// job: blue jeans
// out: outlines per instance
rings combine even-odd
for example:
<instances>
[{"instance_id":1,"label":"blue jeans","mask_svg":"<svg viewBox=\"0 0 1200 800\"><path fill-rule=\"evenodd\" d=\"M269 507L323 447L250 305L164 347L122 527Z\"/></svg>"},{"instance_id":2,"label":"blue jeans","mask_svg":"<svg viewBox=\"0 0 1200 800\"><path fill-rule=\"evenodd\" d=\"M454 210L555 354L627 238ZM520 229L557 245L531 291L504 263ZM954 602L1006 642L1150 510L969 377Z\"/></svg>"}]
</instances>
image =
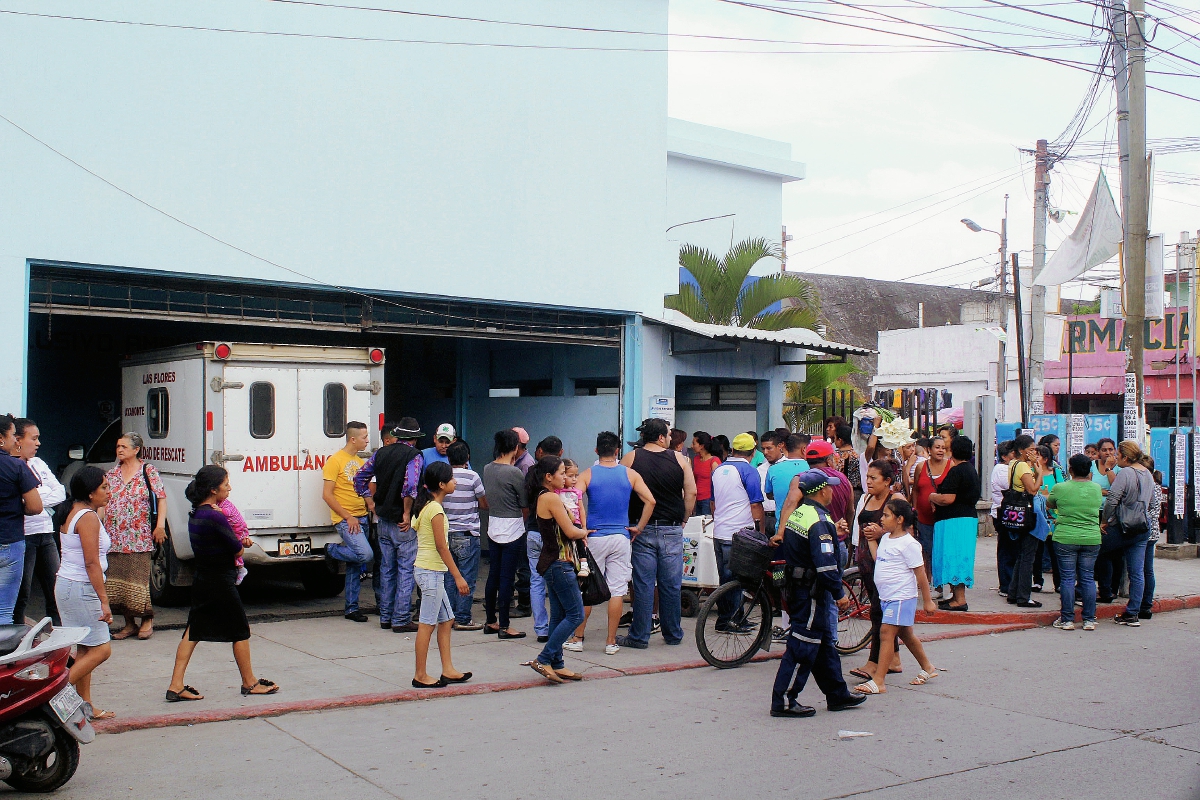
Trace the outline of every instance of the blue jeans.
<instances>
[{"instance_id":1,"label":"blue jeans","mask_svg":"<svg viewBox=\"0 0 1200 800\"><path fill-rule=\"evenodd\" d=\"M1140 612L1147 613L1152 611L1155 587L1154 562L1154 553L1157 542L1147 542L1144 560L1144 588L1140 608Z\"/></svg>"},{"instance_id":2,"label":"blue jeans","mask_svg":"<svg viewBox=\"0 0 1200 800\"><path fill-rule=\"evenodd\" d=\"M337 560L347 562L345 578L345 614L358 612L361 583L361 566L373 562L373 552L367 537L368 517L357 518L362 527L359 533L351 533L347 522L343 520L335 525L335 529L342 538L342 543L333 543L326 546L325 551L328 556Z\"/></svg>"},{"instance_id":3,"label":"blue jeans","mask_svg":"<svg viewBox=\"0 0 1200 800\"><path fill-rule=\"evenodd\" d=\"M542 578L550 607L548 640L536 661L557 670L564 669L563 644L584 620L584 610L577 576L571 563L559 560L551 564Z\"/></svg>"},{"instance_id":4,"label":"blue jeans","mask_svg":"<svg viewBox=\"0 0 1200 800\"><path fill-rule=\"evenodd\" d=\"M694 513L696 515L712 515L712 499L706 499L704 500L697 500L696 503Z\"/></svg>"},{"instance_id":5,"label":"blue jeans","mask_svg":"<svg viewBox=\"0 0 1200 800\"><path fill-rule=\"evenodd\" d=\"M1128 575L1129 597L1125 613L1136 616L1141 609L1145 592L1145 562L1149 533L1148 531L1135 539L1125 544L1123 548L1124 559Z\"/></svg>"},{"instance_id":6,"label":"blue jeans","mask_svg":"<svg viewBox=\"0 0 1200 800\"><path fill-rule=\"evenodd\" d=\"M452 574L447 570L445 577L446 590L455 613L455 620L460 624L469 624L472 620L472 603L480 565L480 537L466 533L450 532L448 545L457 568L468 585L470 592L466 597L459 594Z\"/></svg>"},{"instance_id":7,"label":"blue jeans","mask_svg":"<svg viewBox=\"0 0 1200 800\"><path fill-rule=\"evenodd\" d=\"M414 566L417 550L416 529L401 531L396 523L381 519L379 524L380 574L376 576L376 582L379 587L379 612L381 625L386 623L394 627L401 627L412 623L412 599L414 584Z\"/></svg>"},{"instance_id":8,"label":"blue jeans","mask_svg":"<svg viewBox=\"0 0 1200 800\"><path fill-rule=\"evenodd\" d=\"M633 616L627 639L636 644L647 644L651 629L655 586L658 588L661 631L665 642L672 645L681 643L684 635L681 623L681 592L683 565L682 527L650 523L643 532L632 541L632 566L634 591Z\"/></svg>"},{"instance_id":9,"label":"blue jeans","mask_svg":"<svg viewBox=\"0 0 1200 800\"><path fill-rule=\"evenodd\" d=\"M1095 564L1101 545L1084 545L1056 543L1054 549L1059 568L1060 578L1060 619L1065 622L1074 620L1074 607L1076 584L1080 587L1083 603L1082 619L1087 622L1096 620L1097 587L1094 575Z\"/></svg>"},{"instance_id":10,"label":"blue jeans","mask_svg":"<svg viewBox=\"0 0 1200 800\"><path fill-rule=\"evenodd\" d=\"M732 543L714 538L713 543L717 566L719 583L723 585L736 579L729 569L729 562L732 550ZM718 607L717 625L719 629L728 625L732 616L740 606L742 596L738 593L729 592L722 597Z\"/></svg>"},{"instance_id":11,"label":"blue jeans","mask_svg":"<svg viewBox=\"0 0 1200 800\"><path fill-rule=\"evenodd\" d=\"M0 624L8 624L12 621L16 602L21 588L24 569L25 541L23 535L20 540L11 544L0 544Z\"/></svg>"},{"instance_id":12,"label":"blue jeans","mask_svg":"<svg viewBox=\"0 0 1200 800\"><path fill-rule=\"evenodd\" d=\"M529 594L536 636L544 636L549 634L551 625L548 618L546 605L547 593L544 577L537 572L537 563L542 551L542 539L539 531L528 531L526 536L527 540L527 556L530 573Z\"/></svg>"}]
</instances>

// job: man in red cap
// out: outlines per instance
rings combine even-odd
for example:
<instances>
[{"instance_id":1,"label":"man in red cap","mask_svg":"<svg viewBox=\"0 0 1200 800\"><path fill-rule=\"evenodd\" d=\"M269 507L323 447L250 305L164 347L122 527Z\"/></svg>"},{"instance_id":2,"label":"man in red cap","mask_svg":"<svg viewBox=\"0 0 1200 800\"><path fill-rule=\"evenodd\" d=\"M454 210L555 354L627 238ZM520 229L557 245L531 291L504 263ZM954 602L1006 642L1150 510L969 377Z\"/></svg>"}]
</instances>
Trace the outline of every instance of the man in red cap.
<instances>
[{"instance_id":1,"label":"man in red cap","mask_svg":"<svg viewBox=\"0 0 1200 800\"><path fill-rule=\"evenodd\" d=\"M840 483L834 486L834 494L828 509L831 519L837 524L844 520L849 523L849 517L854 507L853 491L846 476L838 469L838 462L833 445L824 439L816 439L811 441L804 455L811 469L819 469L827 475L840 479ZM803 498L797 493L797 506ZM845 541L845 535L840 535L841 540Z\"/></svg>"}]
</instances>

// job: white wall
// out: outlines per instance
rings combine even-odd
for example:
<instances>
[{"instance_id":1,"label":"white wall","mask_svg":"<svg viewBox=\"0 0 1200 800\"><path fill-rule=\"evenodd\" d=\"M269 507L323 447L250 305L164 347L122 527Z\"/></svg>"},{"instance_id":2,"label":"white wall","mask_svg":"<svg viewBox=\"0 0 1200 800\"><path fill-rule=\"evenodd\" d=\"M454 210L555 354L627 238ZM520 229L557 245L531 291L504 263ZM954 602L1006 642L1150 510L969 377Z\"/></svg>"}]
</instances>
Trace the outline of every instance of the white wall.
<instances>
[{"instance_id":1,"label":"white wall","mask_svg":"<svg viewBox=\"0 0 1200 800\"><path fill-rule=\"evenodd\" d=\"M752 430L759 431L757 413L753 411L677 411L675 426L687 432L689 437L687 446L691 446L690 435L697 431L703 430L714 436L724 434L731 440L740 433Z\"/></svg>"},{"instance_id":2,"label":"white wall","mask_svg":"<svg viewBox=\"0 0 1200 800\"><path fill-rule=\"evenodd\" d=\"M462 46L241 34L6 15L0 30L0 111L65 155L57 154L0 121L0 281L9 288L0 302L0 337L15 344L25 337L26 259L38 259L528 303L636 311L661 309L661 297L677 285L664 233L666 58L665 53ZM366 11L222 0L191 4L114 0L99 5L77 3L30 10L164 24L338 36L525 44L628 45L628 37L465 23ZM373 6L591 27L666 31L667 0L446 0L418 3L383 0ZM23 360L11 353L0 369L0 408L23 408ZM64 155L181 220L282 267L250 257L138 203L67 160ZM546 280L547 268L561 266L569 252L570 279Z\"/></svg>"},{"instance_id":3,"label":"white wall","mask_svg":"<svg viewBox=\"0 0 1200 800\"><path fill-rule=\"evenodd\" d=\"M782 184L804 174L804 165L791 160L791 144L670 118L668 126L667 199L667 226L734 213L736 217L677 226L667 234L672 246L671 257L676 260L679 246L687 242L706 248L721 257L729 249L731 236L735 242L752 237L764 237L773 242L779 242L782 222ZM779 263L771 261L770 266L777 271Z\"/></svg>"},{"instance_id":4,"label":"white wall","mask_svg":"<svg viewBox=\"0 0 1200 800\"><path fill-rule=\"evenodd\" d=\"M935 327L882 331L878 335L878 372L871 382L872 389L935 388L953 393L953 405L960 408L966 399L995 394L999 343L995 336L976 325L949 325ZM1019 381L1015 357L1009 357L1008 384L1005 399L1005 421L1017 421L1020 417Z\"/></svg>"}]
</instances>

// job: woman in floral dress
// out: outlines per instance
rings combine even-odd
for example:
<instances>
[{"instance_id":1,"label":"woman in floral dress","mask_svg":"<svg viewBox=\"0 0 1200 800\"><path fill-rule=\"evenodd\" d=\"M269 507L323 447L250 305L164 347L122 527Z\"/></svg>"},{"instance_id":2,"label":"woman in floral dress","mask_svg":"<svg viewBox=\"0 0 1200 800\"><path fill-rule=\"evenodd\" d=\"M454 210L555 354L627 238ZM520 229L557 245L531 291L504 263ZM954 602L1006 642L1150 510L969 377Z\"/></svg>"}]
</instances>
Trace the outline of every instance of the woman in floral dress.
<instances>
[{"instance_id":1,"label":"woman in floral dress","mask_svg":"<svg viewBox=\"0 0 1200 800\"><path fill-rule=\"evenodd\" d=\"M124 627L113 635L113 639L127 639L135 633L139 639L149 639L153 633L153 611L149 588L152 555L155 545L166 540L167 501L162 481L155 467L142 461L140 457L143 441L139 433L127 432L119 439L116 448L118 464L106 474L110 497L105 513L105 527L112 539L105 585L113 615L124 615ZM157 511L152 525L151 492L155 496ZM135 621L139 617L141 621L140 628Z\"/></svg>"}]
</instances>

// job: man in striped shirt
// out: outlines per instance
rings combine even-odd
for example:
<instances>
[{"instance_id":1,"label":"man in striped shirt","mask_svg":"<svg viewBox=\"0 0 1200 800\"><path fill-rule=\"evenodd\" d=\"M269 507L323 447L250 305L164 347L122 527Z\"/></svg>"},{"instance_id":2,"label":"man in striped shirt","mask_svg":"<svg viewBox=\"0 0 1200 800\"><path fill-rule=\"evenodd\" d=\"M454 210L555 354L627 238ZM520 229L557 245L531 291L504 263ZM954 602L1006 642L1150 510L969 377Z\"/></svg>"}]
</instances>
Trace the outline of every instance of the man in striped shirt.
<instances>
[{"instance_id":1,"label":"man in striped shirt","mask_svg":"<svg viewBox=\"0 0 1200 800\"><path fill-rule=\"evenodd\" d=\"M487 510L487 499L480 475L469 468L470 450L466 442L459 440L450 445L446 454L452 467L457 489L442 502L448 522L448 545L459 571L471 590L466 596L459 594L456 587L451 594L452 573L447 573L447 593L455 613L454 630L479 631L483 626L472 621L472 605L480 562L480 510Z\"/></svg>"}]
</instances>

